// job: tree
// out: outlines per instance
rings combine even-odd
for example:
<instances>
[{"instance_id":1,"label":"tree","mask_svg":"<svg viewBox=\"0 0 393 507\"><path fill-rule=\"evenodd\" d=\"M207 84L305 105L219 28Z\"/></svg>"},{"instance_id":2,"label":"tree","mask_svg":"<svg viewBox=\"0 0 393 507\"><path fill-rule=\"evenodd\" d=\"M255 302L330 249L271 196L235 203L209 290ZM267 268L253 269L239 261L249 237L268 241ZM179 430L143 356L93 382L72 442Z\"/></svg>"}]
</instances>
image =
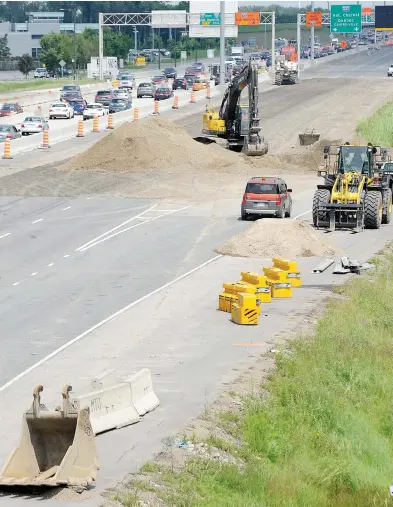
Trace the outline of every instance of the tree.
<instances>
[{"instance_id":1,"label":"tree","mask_svg":"<svg viewBox=\"0 0 393 507\"><path fill-rule=\"evenodd\" d=\"M24 54L19 58L18 63L18 69L26 78L30 71L34 70L35 66L35 63L32 57L28 54Z\"/></svg>"},{"instance_id":2,"label":"tree","mask_svg":"<svg viewBox=\"0 0 393 507\"><path fill-rule=\"evenodd\" d=\"M40 42L41 42L42 51L39 59L45 64L48 71L53 71L59 67L59 61L64 60L67 65L71 63L73 51L73 37L65 34L47 34L42 37Z\"/></svg>"},{"instance_id":3,"label":"tree","mask_svg":"<svg viewBox=\"0 0 393 507\"><path fill-rule=\"evenodd\" d=\"M130 49L132 44L131 39L129 36L117 31L115 31L109 28L105 28L103 34L104 48L104 52L105 56L109 56L121 58L126 58Z\"/></svg>"},{"instance_id":4,"label":"tree","mask_svg":"<svg viewBox=\"0 0 393 507\"><path fill-rule=\"evenodd\" d=\"M10 59L11 55L11 52L8 46L8 37L6 33L3 37L0 37L0 59L5 60Z\"/></svg>"}]
</instances>

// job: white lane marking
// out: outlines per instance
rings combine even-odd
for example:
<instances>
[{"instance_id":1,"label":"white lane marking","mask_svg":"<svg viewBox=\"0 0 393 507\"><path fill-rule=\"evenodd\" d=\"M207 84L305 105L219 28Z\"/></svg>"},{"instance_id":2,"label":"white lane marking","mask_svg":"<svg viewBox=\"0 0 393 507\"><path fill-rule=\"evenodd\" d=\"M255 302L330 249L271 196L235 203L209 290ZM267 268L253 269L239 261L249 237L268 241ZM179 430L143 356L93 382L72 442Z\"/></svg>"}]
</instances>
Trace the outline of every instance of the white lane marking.
<instances>
[{"instance_id":1,"label":"white lane marking","mask_svg":"<svg viewBox=\"0 0 393 507\"><path fill-rule=\"evenodd\" d=\"M311 212L313 210L309 209L311 210L308 210L300 214L293 218L296 219L297 219Z\"/></svg>"},{"instance_id":2,"label":"white lane marking","mask_svg":"<svg viewBox=\"0 0 393 507\"><path fill-rule=\"evenodd\" d=\"M67 210L72 208L72 206L68 206L68 207L62 209L63 211L67 211Z\"/></svg>"},{"instance_id":3,"label":"white lane marking","mask_svg":"<svg viewBox=\"0 0 393 507\"><path fill-rule=\"evenodd\" d=\"M19 285L20 282L17 282L13 283L13 286L15 286Z\"/></svg>"},{"instance_id":4,"label":"white lane marking","mask_svg":"<svg viewBox=\"0 0 393 507\"><path fill-rule=\"evenodd\" d=\"M37 274L37 272L34 272L29 275L31 276L36 276Z\"/></svg>"},{"instance_id":5,"label":"white lane marking","mask_svg":"<svg viewBox=\"0 0 393 507\"><path fill-rule=\"evenodd\" d=\"M0 239L1 239L6 237L10 235L12 233L6 233L2 235L1 234Z\"/></svg>"},{"instance_id":6,"label":"white lane marking","mask_svg":"<svg viewBox=\"0 0 393 507\"><path fill-rule=\"evenodd\" d=\"M32 224L35 224L39 222L43 221L43 218L39 218L41 219L38 219L32 222Z\"/></svg>"},{"instance_id":7,"label":"white lane marking","mask_svg":"<svg viewBox=\"0 0 393 507\"><path fill-rule=\"evenodd\" d=\"M53 263L51 263L47 265L47 267L51 267L55 264Z\"/></svg>"},{"instance_id":8,"label":"white lane marking","mask_svg":"<svg viewBox=\"0 0 393 507\"><path fill-rule=\"evenodd\" d=\"M156 289L142 297L134 301L111 315L88 329L73 339L69 341L57 349L10 380L0 387L0 392L2 392L6 389L25 376L63 351L112 320L121 315L130 309L149 298L171 286L192 274L222 257L224 256L220 254L212 258L180 276Z\"/></svg>"},{"instance_id":9,"label":"white lane marking","mask_svg":"<svg viewBox=\"0 0 393 507\"><path fill-rule=\"evenodd\" d=\"M159 219L169 215L175 213L182 211L189 208L194 205L190 205L185 207L184 207L177 210L168 212L155 217L148 217L145 221L138 223L126 228L116 232L97 241L83 248L79 249L79 251L83 252L101 243L118 235L128 231L132 229Z\"/></svg>"},{"instance_id":10,"label":"white lane marking","mask_svg":"<svg viewBox=\"0 0 393 507\"><path fill-rule=\"evenodd\" d=\"M81 250L90 244L100 239L116 230L117 230L126 225L137 218L139 218L142 214L147 212L153 209L157 205L152 206L141 213L132 217L124 222L104 233L97 237L89 241L83 245L77 248L75 251L79 251Z\"/></svg>"},{"instance_id":11,"label":"white lane marking","mask_svg":"<svg viewBox=\"0 0 393 507\"><path fill-rule=\"evenodd\" d=\"M69 254L67 254L62 257L64 258L68 258L69 256Z\"/></svg>"}]
</instances>

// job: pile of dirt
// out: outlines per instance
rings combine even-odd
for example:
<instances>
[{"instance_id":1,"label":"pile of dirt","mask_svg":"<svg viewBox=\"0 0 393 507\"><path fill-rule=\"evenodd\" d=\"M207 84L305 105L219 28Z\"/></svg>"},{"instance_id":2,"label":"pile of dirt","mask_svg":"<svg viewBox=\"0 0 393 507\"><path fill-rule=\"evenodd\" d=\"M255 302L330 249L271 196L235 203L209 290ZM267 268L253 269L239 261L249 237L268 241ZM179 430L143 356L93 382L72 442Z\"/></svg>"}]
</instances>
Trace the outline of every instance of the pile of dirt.
<instances>
[{"instance_id":1,"label":"pile of dirt","mask_svg":"<svg viewBox=\"0 0 393 507\"><path fill-rule=\"evenodd\" d=\"M278 220L272 219L261 219L249 225L247 229L241 233L235 236L216 249L216 253L237 257L246 257L265 258L277 256L286 258L334 256L341 253L340 249L329 244L324 234L316 230L310 225L304 221L293 219Z\"/></svg>"},{"instance_id":2,"label":"pile of dirt","mask_svg":"<svg viewBox=\"0 0 393 507\"><path fill-rule=\"evenodd\" d=\"M140 172L156 171L171 172L182 172L221 171L226 172L239 171L240 165L247 164L239 155L222 148L214 143L206 145L195 141L182 126L177 125L164 117L159 117L131 123L125 123L83 153L75 157L60 167L60 169L75 170L94 170Z\"/></svg>"}]
</instances>

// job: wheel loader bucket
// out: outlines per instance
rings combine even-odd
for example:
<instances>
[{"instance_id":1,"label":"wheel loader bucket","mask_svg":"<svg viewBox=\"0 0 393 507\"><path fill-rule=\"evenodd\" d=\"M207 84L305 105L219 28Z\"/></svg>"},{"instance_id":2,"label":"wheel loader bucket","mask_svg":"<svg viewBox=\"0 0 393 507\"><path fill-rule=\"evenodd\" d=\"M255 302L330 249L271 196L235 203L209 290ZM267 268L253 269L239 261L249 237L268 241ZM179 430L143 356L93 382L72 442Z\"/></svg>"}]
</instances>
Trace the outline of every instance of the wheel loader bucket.
<instances>
[{"instance_id":1,"label":"wheel loader bucket","mask_svg":"<svg viewBox=\"0 0 393 507\"><path fill-rule=\"evenodd\" d=\"M96 478L99 465L97 454L95 439L90 420L90 412L88 407L76 410L69 401L69 394L72 386L65 386L62 393L63 397L63 407L51 412L41 403L40 394L43 390L43 386L37 386L34 390L32 407L23 414L21 438L18 446L10 455L0 475L0 486L39 486L54 487L62 485L76 487L80 489L89 487Z\"/></svg>"},{"instance_id":2,"label":"wheel loader bucket","mask_svg":"<svg viewBox=\"0 0 393 507\"><path fill-rule=\"evenodd\" d=\"M299 134L299 139L301 147L302 146L308 146L313 144L319 140L320 138L320 134L315 133L313 129L311 132L307 131L301 134Z\"/></svg>"}]
</instances>

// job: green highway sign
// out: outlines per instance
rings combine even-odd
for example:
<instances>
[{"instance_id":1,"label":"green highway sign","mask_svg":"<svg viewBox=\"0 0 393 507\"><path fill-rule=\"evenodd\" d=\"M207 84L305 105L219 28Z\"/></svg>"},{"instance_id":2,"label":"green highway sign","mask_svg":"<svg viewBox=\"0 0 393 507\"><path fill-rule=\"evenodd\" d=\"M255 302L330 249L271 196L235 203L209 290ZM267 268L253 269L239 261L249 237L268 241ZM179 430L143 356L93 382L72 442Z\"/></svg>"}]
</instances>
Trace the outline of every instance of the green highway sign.
<instances>
[{"instance_id":1,"label":"green highway sign","mask_svg":"<svg viewBox=\"0 0 393 507\"><path fill-rule=\"evenodd\" d=\"M351 4L349 5L331 5L330 12L330 33L360 33L362 29L362 6L359 4Z\"/></svg>"},{"instance_id":2,"label":"green highway sign","mask_svg":"<svg viewBox=\"0 0 393 507\"><path fill-rule=\"evenodd\" d=\"M219 26L220 24L220 13L216 14L217 13L203 13L201 14L200 15L200 25L209 26Z\"/></svg>"}]
</instances>

